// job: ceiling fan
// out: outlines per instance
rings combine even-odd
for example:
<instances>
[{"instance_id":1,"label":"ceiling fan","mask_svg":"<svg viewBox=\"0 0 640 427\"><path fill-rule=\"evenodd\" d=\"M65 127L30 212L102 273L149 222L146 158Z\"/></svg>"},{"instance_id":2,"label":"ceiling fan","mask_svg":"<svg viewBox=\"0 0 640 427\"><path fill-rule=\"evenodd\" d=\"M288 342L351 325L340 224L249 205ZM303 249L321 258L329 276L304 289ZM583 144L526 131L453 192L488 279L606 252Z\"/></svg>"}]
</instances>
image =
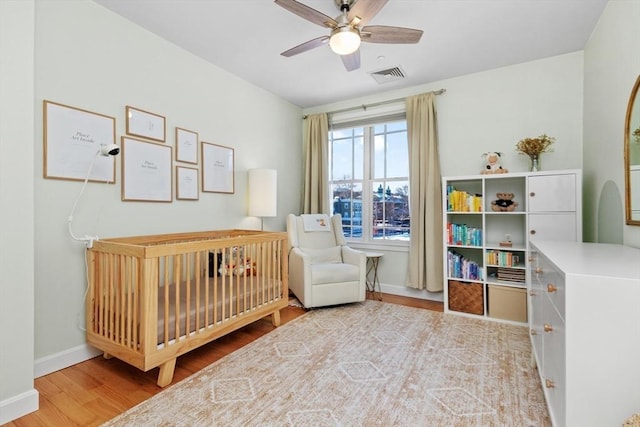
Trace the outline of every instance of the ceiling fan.
<instances>
[{"instance_id":1,"label":"ceiling fan","mask_svg":"<svg viewBox=\"0 0 640 427\"><path fill-rule=\"evenodd\" d=\"M410 44L417 43L423 34L422 30L400 27L375 25L371 26L365 26L385 5L389 0L333 0L342 13L334 19L318 11L295 0L275 0L275 3L293 13L315 24L331 29L331 34L310 40L281 53L282 56L290 57L323 45L328 42L332 50L340 56L347 71L351 71L360 68L360 55L359 48L361 42L396 44Z\"/></svg>"}]
</instances>

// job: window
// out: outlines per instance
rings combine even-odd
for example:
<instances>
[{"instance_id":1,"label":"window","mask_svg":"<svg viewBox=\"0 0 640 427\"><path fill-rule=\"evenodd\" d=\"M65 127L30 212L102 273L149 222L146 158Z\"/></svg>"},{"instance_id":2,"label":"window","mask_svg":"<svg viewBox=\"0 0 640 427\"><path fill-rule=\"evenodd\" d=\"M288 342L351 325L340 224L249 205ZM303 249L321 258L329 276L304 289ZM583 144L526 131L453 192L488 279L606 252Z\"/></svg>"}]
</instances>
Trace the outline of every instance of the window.
<instances>
[{"instance_id":1,"label":"window","mask_svg":"<svg viewBox=\"0 0 640 427\"><path fill-rule=\"evenodd\" d=\"M395 241L408 241L410 234L409 192L408 169L408 153L406 120L398 120L380 124L331 130L329 134L330 179L333 213L342 215L344 234L347 239L365 243Z\"/></svg>"}]
</instances>

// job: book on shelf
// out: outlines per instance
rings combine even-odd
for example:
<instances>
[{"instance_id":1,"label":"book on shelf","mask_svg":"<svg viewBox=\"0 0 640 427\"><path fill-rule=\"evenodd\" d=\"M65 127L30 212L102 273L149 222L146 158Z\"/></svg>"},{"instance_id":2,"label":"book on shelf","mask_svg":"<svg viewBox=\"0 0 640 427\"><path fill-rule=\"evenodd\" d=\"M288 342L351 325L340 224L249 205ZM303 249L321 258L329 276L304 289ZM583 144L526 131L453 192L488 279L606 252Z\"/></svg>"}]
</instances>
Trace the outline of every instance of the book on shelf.
<instances>
[{"instance_id":1,"label":"book on shelf","mask_svg":"<svg viewBox=\"0 0 640 427\"><path fill-rule=\"evenodd\" d=\"M502 267L512 267L519 266L520 262L520 256L511 252L505 251L492 250L492 251L487 252L487 265L494 265Z\"/></svg>"},{"instance_id":2,"label":"book on shelf","mask_svg":"<svg viewBox=\"0 0 640 427\"><path fill-rule=\"evenodd\" d=\"M472 194L465 191L457 190L453 186L449 185L447 188L447 211L454 212L482 212L482 194Z\"/></svg>"},{"instance_id":3,"label":"book on shelf","mask_svg":"<svg viewBox=\"0 0 640 427\"><path fill-rule=\"evenodd\" d=\"M447 223L447 243L451 245L474 246L482 246L482 230L474 227L470 227L465 224L461 224Z\"/></svg>"},{"instance_id":4,"label":"book on shelf","mask_svg":"<svg viewBox=\"0 0 640 427\"><path fill-rule=\"evenodd\" d=\"M447 259L448 271L448 277L472 280L483 280L483 268L477 263L464 257L464 256L452 251L448 251Z\"/></svg>"}]
</instances>

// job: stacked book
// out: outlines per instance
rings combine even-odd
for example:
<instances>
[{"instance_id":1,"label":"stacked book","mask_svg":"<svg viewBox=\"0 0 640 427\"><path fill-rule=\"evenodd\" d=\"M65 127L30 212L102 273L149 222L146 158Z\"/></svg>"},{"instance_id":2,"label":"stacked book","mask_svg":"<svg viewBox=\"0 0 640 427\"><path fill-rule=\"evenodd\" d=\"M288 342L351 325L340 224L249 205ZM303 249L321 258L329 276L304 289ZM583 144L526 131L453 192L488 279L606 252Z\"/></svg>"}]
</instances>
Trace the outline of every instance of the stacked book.
<instances>
[{"instance_id":1,"label":"stacked book","mask_svg":"<svg viewBox=\"0 0 640 427\"><path fill-rule=\"evenodd\" d=\"M514 282L525 283L526 279L525 274L526 274L524 269L520 269L508 268L499 267L497 270L497 276L498 280L505 281Z\"/></svg>"}]
</instances>

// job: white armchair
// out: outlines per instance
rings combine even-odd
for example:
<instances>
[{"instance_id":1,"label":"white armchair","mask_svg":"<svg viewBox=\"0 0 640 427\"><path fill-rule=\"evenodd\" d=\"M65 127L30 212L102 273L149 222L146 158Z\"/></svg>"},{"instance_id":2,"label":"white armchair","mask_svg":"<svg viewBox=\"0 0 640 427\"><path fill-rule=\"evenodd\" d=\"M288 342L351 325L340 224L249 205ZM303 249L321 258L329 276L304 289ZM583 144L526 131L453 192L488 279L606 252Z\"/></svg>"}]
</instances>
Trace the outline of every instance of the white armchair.
<instances>
[{"instance_id":1,"label":"white armchair","mask_svg":"<svg viewBox=\"0 0 640 427\"><path fill-rule=\"evenodd\" d=\"M347 246L343 233L340 215L335 215L330 218L326 215L314 214L297 216L290 214L287 218L287 228L289 248L289 288L306 308L342 304L365 300L366 288L366 256L364 252L355 250Z\"/></svg>"}]
</instances>

